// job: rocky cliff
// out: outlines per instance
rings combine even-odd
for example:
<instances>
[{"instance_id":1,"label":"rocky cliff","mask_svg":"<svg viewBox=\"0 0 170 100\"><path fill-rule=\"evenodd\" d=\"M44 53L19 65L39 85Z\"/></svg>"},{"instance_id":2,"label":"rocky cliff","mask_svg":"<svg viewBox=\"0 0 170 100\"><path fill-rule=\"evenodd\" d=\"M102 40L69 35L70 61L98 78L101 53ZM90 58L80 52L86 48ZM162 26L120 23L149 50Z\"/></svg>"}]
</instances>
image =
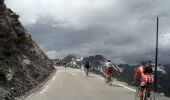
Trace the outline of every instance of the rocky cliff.
<instances>
[{"instance_id":1,"label":"rocky cliff","mask_svg":"<svg viewBox=\"0 0 170 100\"><path fill-rule=\"evenodd\" d=\"M44 53L40 49L38 45L32 40L31 36L22 25L18 19L20 17L10 9L6 8L6 5L2 2L4 2L4 0L0 0L0 100L15 100L15 96L16 97L23 95L30 90L34 88L39 84L43 82L54 70L53 65L52 63Z\"/></svg>"}]
</instances>

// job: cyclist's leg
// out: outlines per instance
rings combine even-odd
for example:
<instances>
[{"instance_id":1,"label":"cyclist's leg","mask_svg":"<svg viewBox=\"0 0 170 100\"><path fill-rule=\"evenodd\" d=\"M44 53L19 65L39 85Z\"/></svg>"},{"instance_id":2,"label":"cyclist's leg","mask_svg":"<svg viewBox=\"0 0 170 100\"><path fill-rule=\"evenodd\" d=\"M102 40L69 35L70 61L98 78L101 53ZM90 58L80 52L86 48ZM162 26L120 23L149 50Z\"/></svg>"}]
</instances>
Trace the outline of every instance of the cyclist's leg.
<instances>
[{"instance_id":1,"label":"cyclist's leg","mask_svg":"<svg viewBox=\"0 0 170 100\"><path fill-rule=\"evenodd\" d=\"M88 75L88 68L85 68L85 71L87 77Z\"/></svg>"},{"instance_id":2,"label":"cyclist's leg","mask_svg":"<svg viewBox=\"0 0 170 100\"><path fill-rule=\"evenodd\" d=\"M105 75L106 83L108 83L108 69L106 67L105 71Z\"/></svg>"},{"instance_id":3,"label":"cyclist's leg","mask_svg":"<svg viewBox=\"0 0 170 100\"><path fill-rule=\"evenodd\" d=\"M151 90L151 83L147 83L147 89L148 91L147 96L150 97L151 93L150 94Z\"/></svg>"},{"instance_id":4,"label":"cyclist's leg","mask_svg":"<svg viewBox=\"0 0 170 100\"><path fill-rule=\"evenodd\" d=\"M139 90L139 92L140 100L143 100L143 96L144 88L141 87Z\"/></svg>"},{"instance_id":5,"label":"cyclist's leg","mask_svg":"<svg viewBox=\"0 0 170 100\"><path fill-rule=\"evenodd\" d=\"M89 69L87 69L87 77L89 74Z\"/></svg>"},{"instance_id":6,"label":"cyclist's leg","mask_svg":"<svg viewBox=\"0 0 170 100\"><path fill-rule=\"evenodd\" d=\"M111 87L112 83L112 73L110 73L109 78L109 84Z\"/></svg>"},{"instance_id":7,"label":"cyclist's leg","mask_svg":"<svg viewBox=\"0 0 170 100\"><path fill-rule=\"evenodd\" d=\"M111 81L111 73L108 72L106 75L107 75L106 78L106 84L107 82L110 86L111 84L110 85Z\"/></svg>"},{"instance_id":8,"label":"cyclist's leg","mask_svg":"<svg viewBox=\"0 0 170 100\"><path fill-rule=\"evenodd\" d=\"M108 72L107 77L107 81L110 82L111 80L111 74L112 73Z\"/></svg>"},{"instance_id":9,"label":"cyclist's leg","mask_svg":"<svg viewBox=\"0 0 170 100\"><path fill-rule=\"evenodd\" d=\"M113 71L112 66L109 70L109 80L112 81L112 73Z\"/></svg>"},{"instance_id":10,"label":"cyclist's leg","mask_svg":"<svg viewBox=\"0 0 170 100\"><path fill-rule=\"evenodd\" d=\"M84 70L87 77L87 68L84 68Z\"/></svg>"},{"instance_id":11,"label":"cyclist's leg","mask_svg":"<svg viewBox=\"0 0 170 100\"><path fill-rule=\"evenodd\" d=\"M108 78L109 81L111 81L111 73L109 73Z\"/></svg>"},{"instance_id":12,"label":"cyclist's leg","mask_svg":"<svg viewBox=\"0 0 170 100\"><path fill-rule=\"evenodd\" d=\"M139 92L140 100L143 100L144 96L144 90L146 87L146 83L145 82L141 82L140 87L140 88Z\"/></svg>"},{"instance_id":13,"label":"cyclist's leg","mask_svg":"<svg viewBox=\"0 0 170 100\"><path fill-rule=\"evenodd\" d=\"M109 76L107 72L106 74L106 83L110 82L109 81Z\"/></svg>"}]
</instances>

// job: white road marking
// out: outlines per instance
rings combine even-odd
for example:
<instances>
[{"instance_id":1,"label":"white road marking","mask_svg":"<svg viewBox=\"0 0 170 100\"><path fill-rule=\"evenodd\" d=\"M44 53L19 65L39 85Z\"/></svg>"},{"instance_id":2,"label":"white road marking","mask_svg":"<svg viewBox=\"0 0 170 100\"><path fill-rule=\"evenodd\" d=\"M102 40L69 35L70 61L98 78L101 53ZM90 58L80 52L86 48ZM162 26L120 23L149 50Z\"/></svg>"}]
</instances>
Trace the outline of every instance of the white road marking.
<instances>
[{"instance_id":1,"label":"white road marking","mask_svg":"<svg viewBox=\"0 0 170 100\"><path fill-rule=\"evenodd\" d=\"M50 87L48 85L39 93L42 94Z\"/></svg>"},{"instance_id":2,"label":"white road marking","mask_svg":"<svg viewBox=\"0 0 170 100\"><path fill-rule=\"evenodd\" d=\"M117 84L120 86L133 92L135 92L137 91L129 87L122 84ZM103 80L106 79L102 77L94 74L94 75ZM81 70L79 69L79 71L83 71ZM73 74L73 73L72 72L72 74Z\"/></svg>"},{"instance_id":3,"label":"white road marking","mask_svg":"<svg viewBox=\"0 0 170 100\"><path fill-rule=\"evenodd\" d=\"M123 87L133 92L135 92L137 91L133 89L124 85L120 84L118 84L118 85Z\"/></svg>"},{"instance_id":4,"label":"white road marking","mask_svg":"<svg viewBox=\"0 0 170 100\"><path fill-rule=\"evenodd\" d=\"M124 85L120 84L118 84L119 86L124 87L124 88L134 92L135 92L137 91L133 89ZM100 76L96 76L99 78L104 80L106 78L104 78Z\"/></svg>"},{"instance_id":5,"label":"white road marking","mask_svg":"<svg viewBox=\"0 0 170 100\"><path fill-rule=\"evenodd\" d=\"M56 79L55 75L52 80L54 81Z\"/></svg>"},{"instance_id":6,"label":"white road marking","mask_svg":"<svg viewBox=\"0 0 170 100\"><path fill-rule=\"evenodd\" d=\"M41 90L39 94L42 94L49 88L50 84L48 82L46 86L42 91ZM57 75L62 71L58 70L55 74L51 81L54 81L55 80Z\"/></svg>"},{"instance_id":7,"label":"white road marking","mask_svg":"<svg viewBox=\"0 0 170 100\"><path fill-rule=\"evenodd\" d=\"M100 76L96 76L99 78L104 80L106 78L104 78Z\"/></svg>"}]
</instances>

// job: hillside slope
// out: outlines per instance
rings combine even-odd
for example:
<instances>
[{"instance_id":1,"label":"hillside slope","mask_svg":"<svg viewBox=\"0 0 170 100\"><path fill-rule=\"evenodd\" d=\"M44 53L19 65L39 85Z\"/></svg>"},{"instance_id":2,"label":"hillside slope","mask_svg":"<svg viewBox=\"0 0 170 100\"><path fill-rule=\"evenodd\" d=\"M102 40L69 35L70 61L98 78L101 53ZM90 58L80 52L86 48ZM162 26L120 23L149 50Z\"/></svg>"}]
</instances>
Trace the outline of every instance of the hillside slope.
<instances>
[{"instance_id":1,"label":"hillside slope","mask_svg":"<svg viewBox=\"0 0 170 100\"><path fill-rule=\"evenodd\" d=\"M34 88L39 84L45 80L53 71L54 70L53 65L52 63L44 53L40 49L38 45L32 40L31 36L22 25L18 19L20 17L10 9L7 9L5 4L2 2L5 0L1 0L0 3L0 100L14 100L15 97L20 96L24 94L28 91Z\"/></svg>"}]
</instances>

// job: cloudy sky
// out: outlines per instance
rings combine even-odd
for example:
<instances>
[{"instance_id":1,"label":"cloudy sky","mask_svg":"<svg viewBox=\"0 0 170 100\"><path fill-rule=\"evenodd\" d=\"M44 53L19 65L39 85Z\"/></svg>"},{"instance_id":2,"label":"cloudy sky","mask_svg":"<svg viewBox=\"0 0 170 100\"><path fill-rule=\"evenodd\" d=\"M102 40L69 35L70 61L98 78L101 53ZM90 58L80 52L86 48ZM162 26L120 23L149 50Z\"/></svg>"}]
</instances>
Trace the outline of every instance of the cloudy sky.
<instances>
[{"instance_id":1,"label":"cloudy sky","mask_svg":"<svg viewBox=\"0 0 170 100\"><path fill-rule=\"evenodd\" d=\"M20 15L20 20L22 23L32 35L33 38L50 58L61 58L69 54L74 54L82 56L86 56L90 55L101 54L109 58L113 59L114 62L119 63L136 63L142 60L154 60L155 56L156 25L156 18L158 15L160 20L159 29L159 63L169 63L170 55L170 0L5 0L7 6Z\"/></svg>"}]
</instances>

